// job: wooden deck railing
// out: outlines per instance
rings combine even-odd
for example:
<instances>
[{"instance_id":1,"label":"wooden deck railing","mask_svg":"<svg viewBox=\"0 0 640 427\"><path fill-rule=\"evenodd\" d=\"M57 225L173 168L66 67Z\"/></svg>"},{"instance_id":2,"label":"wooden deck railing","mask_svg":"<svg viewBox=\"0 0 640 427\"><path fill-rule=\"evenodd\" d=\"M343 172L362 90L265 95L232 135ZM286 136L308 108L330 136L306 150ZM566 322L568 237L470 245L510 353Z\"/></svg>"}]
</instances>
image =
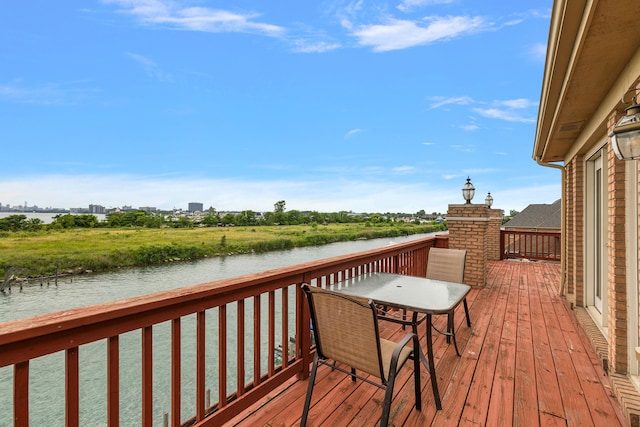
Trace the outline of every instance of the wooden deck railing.
<instances>
[{"instance_id":1,"label":"wooden deck railing","mask_svg":"<svg viewBox=\"0 0 640 427\"><path fill-rule=\"evenodd\" d=\"M561 232L555 232L520 231L508 230L501 230L501 259L516 258L522 258L538 260L547 260L560 261L561 257Z\"/></svg>"},{"instance_id":2,"label":"wooden deck railing","mask_svg":"<svg viewBox=\"0 0 640 427\"><path fill-rule=\"evenodd\" d=\"M306 282L325 284L370 271L392 272L411 275L425 275L428 250L432 246L448 247L448 235L430 237L377 249L219 281L9 322L0 325L0 367L13 366L13 410L14 426L29 425L30 407L39 403L30 401L30 363L33 359L64 351L64 364L55 368L64 372L64 398L65 424L69 426L80 425L80 372L83 359L79 356L81 345L106 340L106 394L94 398L106 400L106 424L115 425L139 421L121 418L122 344L124 333L140 330L141 341L140 382L140 425L148 426L161 424L163 416L154 405L154 352L158 351L158 343L154 341L154 328L167 321L170 326L168 374L170 378L171 402L167 412L170 425L221 425L294 376L306 379L312 355L310 339L309 316L299 285ZM192 390L184 390L186 365L183 357L186 325L195 322L195 359ZM212 358L217 360L217 389L212 393L216 402L210 403L207 380L211 375ZM211 349L211 317L217 321L217 351ZM194 412L185 414L181 412L186 395L192 395ZM229 369L236 372L228 378Z\"/></svg>"}]
</instances>

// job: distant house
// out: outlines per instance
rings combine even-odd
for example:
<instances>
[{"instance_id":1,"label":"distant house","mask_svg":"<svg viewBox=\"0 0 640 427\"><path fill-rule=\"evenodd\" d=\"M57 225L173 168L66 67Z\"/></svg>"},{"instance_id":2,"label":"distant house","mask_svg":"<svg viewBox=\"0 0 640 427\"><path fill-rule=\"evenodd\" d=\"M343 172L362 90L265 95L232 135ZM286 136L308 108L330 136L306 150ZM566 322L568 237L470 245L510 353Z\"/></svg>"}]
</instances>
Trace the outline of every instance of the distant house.
<instances>
[{"instance_id":1,"label":"distant house","mask_svg":"<svg viewBox=\"0 0 640 427\"><path fill-rule=\"evenodd\" d=\"M503 225L504 230L532 231L545 232L559 232L561 229L561 200L559 199L551 204L531 204Z\"/></svg>"}]
</instances>

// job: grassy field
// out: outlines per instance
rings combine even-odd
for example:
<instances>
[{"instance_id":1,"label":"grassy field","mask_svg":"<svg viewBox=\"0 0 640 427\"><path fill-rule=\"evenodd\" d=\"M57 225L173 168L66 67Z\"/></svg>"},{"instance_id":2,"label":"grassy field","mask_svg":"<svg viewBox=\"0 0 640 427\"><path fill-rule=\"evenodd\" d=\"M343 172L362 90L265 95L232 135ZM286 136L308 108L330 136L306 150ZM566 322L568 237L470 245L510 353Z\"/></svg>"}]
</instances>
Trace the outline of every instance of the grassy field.
<instances>
[{"instance_id":1,"label":"grassy field","mask_svg":"<svg viewBox=\"0 0 640 427\"><path fill-rule=\"evenodd\" d=\"M138 228L116 229L104 228L63 230L59 231L4 233L0 237L0 283L9 267L15 267L17 277L33 277L53 275L57 266L60 274L105 271L122 267L150 265L166 262L238 253L271 251L296 247L319 245L341 241L387 237L424 233L446 229L442 226L390 223L372 224L352 224L234 227L180 229L166 228L160 229Z\"/></svg>"}]
</instances>

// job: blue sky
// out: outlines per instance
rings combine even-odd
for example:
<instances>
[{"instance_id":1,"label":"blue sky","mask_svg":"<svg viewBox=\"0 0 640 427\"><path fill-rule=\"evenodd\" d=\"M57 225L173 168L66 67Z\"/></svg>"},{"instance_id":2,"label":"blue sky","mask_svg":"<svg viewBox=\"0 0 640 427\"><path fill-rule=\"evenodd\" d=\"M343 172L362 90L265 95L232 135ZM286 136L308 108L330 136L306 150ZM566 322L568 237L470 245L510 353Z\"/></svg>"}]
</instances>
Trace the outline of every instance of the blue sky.
<instances>
[{"instance_id":1,"label":"blue sky","mask_svg":"<svg viewBox=\"0 0 640 427\"><path fill-rule=\"evenodd\" d=\"M201 202L218 210L272 210L274 202L286 200L286 209L369 212L446 212L448 204L463 203L460 190L469 175L475 186L477 204L491 191L496 208L521 210L531 203L551 203L560 196L560 172L538 165L531 159L552 1L432 0L290 2L187 0L7 0L0 2L0 204L35 204L41 207L150 206L166 209L187 207L188 202Z\"/></svg>"}]
</instances>

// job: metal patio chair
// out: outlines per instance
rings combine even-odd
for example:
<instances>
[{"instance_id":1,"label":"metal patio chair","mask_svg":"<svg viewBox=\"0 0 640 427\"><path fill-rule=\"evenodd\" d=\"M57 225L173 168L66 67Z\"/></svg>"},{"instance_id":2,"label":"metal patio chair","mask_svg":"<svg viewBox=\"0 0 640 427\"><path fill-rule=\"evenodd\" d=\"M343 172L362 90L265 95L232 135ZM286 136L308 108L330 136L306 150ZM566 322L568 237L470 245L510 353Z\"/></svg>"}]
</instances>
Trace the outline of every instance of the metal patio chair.
<instances>
[{"instance_id":1,"label":"metal patio chair","mask_svg":"<svg viewBox=\"0 0 640 427\"><path fill-rule=\"evenodd\" d=\"M421 352L417 335L409 332L398 343L379 337L377 310L373 302L305 284L303 288L308 300L316 346L316 351L310 376L301 422L302 427L306 426L318 365L324 364L350 375L354 382L358 378L385 390L385 394L380 425L384 427L388 425L388 421L396 374L408 359L413 359L415 391L415 408L421 411L420 360ZM369 374L369 378L358 375L357 371ZM341 368L338 364L347 365L351 371ZM371 380L373 376L380 381Z\"/></svg>"},{"instance_id":2,"label":"metal patio chair","mask_svg":"<svg viewBox=\"0 0 640 427\"><path fill-rule=\"evenodd\" d=\"M452 282L463 283L466 258L466 250L442 248L432 247L429 252L426 274L426 278L437 280ZM447 330L446 332L441 331L434 327L434 329L440 333L447 335L447 342L450 342L450 338L453 338L456 353L460 355L455 338L454 323L454 313L448 313ZM463 304L466 318L467 326L471 328L471 323L466 296L463 300Z\"/></svg>"}]
</instances>

